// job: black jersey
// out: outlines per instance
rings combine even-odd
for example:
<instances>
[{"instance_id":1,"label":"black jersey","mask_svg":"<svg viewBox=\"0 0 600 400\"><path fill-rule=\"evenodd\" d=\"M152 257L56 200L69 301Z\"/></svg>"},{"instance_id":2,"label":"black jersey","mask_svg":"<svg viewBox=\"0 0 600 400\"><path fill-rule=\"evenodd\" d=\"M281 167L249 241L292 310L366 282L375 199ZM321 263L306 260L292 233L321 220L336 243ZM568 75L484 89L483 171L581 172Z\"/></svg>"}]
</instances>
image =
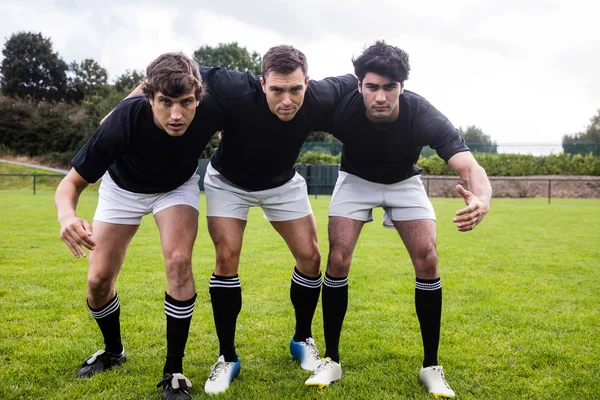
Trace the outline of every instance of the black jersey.
<instances>
[{"instance_id":1,"label":"black jersey","mask_svg":"<svg viewBox=\"0 0 600 400\"><path fill-rule=\"evenodd\" d=\"M137 193L161 193L173 190L188 180L197 169L198 159L209 140L216 131L218 116L207 109L212 99L207 95L202 105L196 109L194 118L184 134L178 137L170 136L154 123L151 105L144 96L134 96L119 103L108 118L91 136L72 161L73 168L88 182L94 183L108 170L111 177L118 186L126 190Z\"/></svg>"},{"instance_id":2,"label":"black jersey","mask_svg":"<svg viewBox=\"0 0 600 400\"><path fill-rule=\"evenodd\" d=\"M212 154L211 163L214 168L235 185L249 191L265 190L283 185L295 175L295 164L303 143L311 130L315 129L333 109L342 97L357 87L357 81L354 76L348 75L316 81L309 81L303 104L293 119L289 121L282 121L270 111L259 78L254 76L249 72L245 73L219 68L202 68L203 77L209 91L221 106L225 114L222 139L218 149Z\"/></svg>"},{"instance_id":3,"label":"black jersey","mask_svg":"<svg viewBox=\"0 0 600 400\"><path fill-rule=\"evenodd\" d=\"M427 145L435 149L440 157L446 162L456 153L469 150L464 141L458 134L456 129L447 118L430 104L427 100L415 93L405 90L400 97L400 108L399 117L389 125L375 126L365 117L366 110L362 95L356 90L343 98L329 117L321 129L332 134L343 143L342 151L341 170L353 174L370 181L385 184L395 183L421 173L422 169L416 166L422 147Z\"/></svg>"}]
</instances>

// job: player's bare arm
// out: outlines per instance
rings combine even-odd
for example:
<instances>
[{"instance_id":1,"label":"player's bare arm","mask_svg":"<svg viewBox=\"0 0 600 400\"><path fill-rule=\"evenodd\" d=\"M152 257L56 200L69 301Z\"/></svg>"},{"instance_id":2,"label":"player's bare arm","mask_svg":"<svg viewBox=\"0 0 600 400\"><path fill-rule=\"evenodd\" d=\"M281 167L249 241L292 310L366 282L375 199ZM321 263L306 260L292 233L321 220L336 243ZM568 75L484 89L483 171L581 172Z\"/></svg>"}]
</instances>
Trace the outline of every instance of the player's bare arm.
<instances>
[{"instance_id":1,"label":"player's bare arm","mask_svg":"<svg viewBox=\"0 0 600 400\"><path fill-rule=\"evenodd\" d=\"M459 231L469 231L475 228L482 220L489 210L492 196L492 189L489 180L485 171L476 161L471 152L465 151L456 154L449 159L448 164L458 173L462 180L466 183L467 189L460 184L456 186L457 191L463 198L467 207L458 210L453 220Z\"/></svg>"},{"instance_id":2,"label":"player's bare arm","mask_svg":"<svg viewBox=\"0 0 600 400\"><path fill-rule=\"evenodd\" d=\"M95 243L91 236L93 232L89 222L77 216L76 211L77 203L81 193L89 184L75 169L71 169L58 186L55 195L55 203L58 214L58 221L60 225L60 236L74 256L78 258L88 256L82 247L94 251Z\"/></svg>"}]
</instances>

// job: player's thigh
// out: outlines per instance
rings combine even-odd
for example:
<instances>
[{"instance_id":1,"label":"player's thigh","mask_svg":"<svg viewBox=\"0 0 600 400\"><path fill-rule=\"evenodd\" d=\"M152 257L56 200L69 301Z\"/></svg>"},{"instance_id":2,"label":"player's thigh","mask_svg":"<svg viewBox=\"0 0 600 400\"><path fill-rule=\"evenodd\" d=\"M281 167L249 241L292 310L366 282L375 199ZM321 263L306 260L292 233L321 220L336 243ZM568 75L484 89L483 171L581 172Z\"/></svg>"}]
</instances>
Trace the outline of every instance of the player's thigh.
<instances>
[{"instance_id":1,"label":"player's thigh","mask_svg":"<svg viewBox=\"0 0 600 400\"><path fill-rule=\"evenodd\" d=\"M305 258L307 259L318 258L320 254L318 246L316 223L313 214L308 215L294 220L280 221L271 221L272 225L285 241L293 255L297 258Z\"/></svg>"},{"instance_id":2,"label":"player's thigh","mask_svg":"<svg viewBox=\"0 0 600 400\"><path fill-rule=\"evenodd\" d=\"M246 220L226 217L212 217L207 217L208 230L218 254L221 252L226 253L231 253L239 255L242 245L244 232L246 225Z\"/></svg>"},{"instance_id":3,"label":"player's thigh","mask_svg":"<svg viewBox=\"0 0 600 400\"><path fill-rule=\"evenodd\" d=\"M89 263L88 278L95 280L102 280L114 279L118 274L123 264L126 252L129 245L139 226L139 225L116 224L103 222L94 220L92 225L93 233L92 237L96 243L95 249L89 253Z\"/></svg>"},{"instance_id":4,"label":"player's thigh","mask_svg":"<svg viewBox=\"0 0 600 400\"><path fill-rule=\"evenodd\" d=\"M358 220L350 218L335 216L330 216L328 223L328 233L330 252L339 252L345 254L352 254L356 245L360 233L366 221Z\"/></svg>"},{"instance_id":5,"label":"player's thigh","mask_svg":"<svg viewBox=\"0 0 600 400\"><path fill-rule=\"evenodd\" d=\"M167 258L177 254L190 258L198 230L198 210L190 205L179 204L163 209L155 214L154 217L159 231L163 255Z\"/></svg>"},{"instance_id":6,"label":"player's thigh","mask_svg":"<svg viewBox=\"0 0 600 400\"><path fill-rule=\"evenodd\" d=\"M416 219L418 220L398 221L392 221L407 249L412 259L413 258L422 258L430 255L432 251L435 252L436 244L436 224L434 220L430 219Z\"/></svg>"},{"instance_id":7,"label":"player's thigh","mask_svg":"<svg viewBox=\"0 0 600 400\"><path fill-rule=\"evenodd\" d=\"M198 213L200 193L198 183L199 175L193 174L188 180L178 187L171 191L161 194L152 204L152 212L159 230L163 253L166 259L176 255L184 257L191 258L191 253L198 229Z\"/></svg>"}]
</instances>

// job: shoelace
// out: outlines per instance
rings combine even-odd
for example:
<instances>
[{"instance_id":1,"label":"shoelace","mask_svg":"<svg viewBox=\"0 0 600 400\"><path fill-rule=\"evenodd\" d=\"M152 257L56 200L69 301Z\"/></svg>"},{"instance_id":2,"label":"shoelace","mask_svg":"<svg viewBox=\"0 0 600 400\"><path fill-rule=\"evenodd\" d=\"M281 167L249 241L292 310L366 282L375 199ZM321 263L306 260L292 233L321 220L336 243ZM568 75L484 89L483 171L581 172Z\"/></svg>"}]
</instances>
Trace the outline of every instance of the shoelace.
<instances>
[{"instance_id":1,"label":"shoelace","mask_svg":"<svg viewBox=\"0 0 600 400\"><path fill-rule=\"evenodd\" d=\"M437 372L440 375L443 382L445 386L449 389L450 389L450 387L446 380L445 381L445 376L441 367L434 367L433 370Z\"/></svg>"},{"instance_id":2,"label":"shoelace","mask_svg":"<svg viewBox=\"0 0 600 400\"><path fill-rule=\"evenodd\" d=\"M318 350L314 341L312 338L308 338L305 343L307 343L305 345L309 350L309 351L314 358L318 359L319 357L319 355Z\"/></svg>"},{"instance_id":3,"label":"shoelace","mask_svg":"<svg viewBox=\"0 0 600 400\"><path fill-rule=\"evenodd\" d=\"M212 371L210 376L209 379L213 381L216 377L222 373L226 373L230 363L226 362L218 361L212 366Z\"/></svg>"},{"instance_id":4,"label":"shoelace","mask_svg":"<svg viewBox=\"0 0 600 400\"><path fill-rule=\"evenodd\" d=\"M315 375L320 372L325 370L333 366L333 361L327 360L323 360L323 363L322 361L314 372Z\"/></svg>"}]
</instances>

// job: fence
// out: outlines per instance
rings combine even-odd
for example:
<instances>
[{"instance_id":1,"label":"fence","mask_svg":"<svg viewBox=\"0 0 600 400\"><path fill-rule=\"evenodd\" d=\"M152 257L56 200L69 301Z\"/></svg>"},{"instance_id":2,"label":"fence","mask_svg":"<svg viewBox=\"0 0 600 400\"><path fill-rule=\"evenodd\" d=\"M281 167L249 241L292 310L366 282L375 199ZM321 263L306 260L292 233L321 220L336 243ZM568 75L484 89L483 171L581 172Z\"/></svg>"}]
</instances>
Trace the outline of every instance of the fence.
<instances>
[{"instance_id":1,"label":"fence","mask_svg":"<svg viewBox=\"0 0 600 400\"><path fill-rule=\"evenodd\" d=\"M32 187L33 193L35 196L39 180L49 177L56 179L56 185L58 185L59 180L66 176L63 174L0 174L0 177L8 177L23 178L32 177Z\"/></svg>"},{"instance_id":2,"label":"fence","mask_svg":"<svg viewBox=\"0 0 600 400\"><path fill-rule=\"evenodd\" d=\"M600 198L600 177L593 179L586 178L542 177L489 177L491 182L495 197L527 198L536 197L547 197L549 205L552 197ZM320 195L331 195L335 186L340 165L299 165L295 167L297 171L307 181L308 194L316 197ZM433 197L458 197L455 186L462 181L458 176L421 176L428 196ZM46 190L50 187L55 188L59 180L65 175L55 174L0 174L0 178L4 177L31 178L32 191L35 196L40 181L50 177L52 181L56 180L56 185L50 184L46 180L43 186ZM197 172L200 177L199 185L201 190L204 190L203 180L209 160L199 160ZM0 188L6 188L11 186L3 184Z\"/></svg>"}]
</instances>

